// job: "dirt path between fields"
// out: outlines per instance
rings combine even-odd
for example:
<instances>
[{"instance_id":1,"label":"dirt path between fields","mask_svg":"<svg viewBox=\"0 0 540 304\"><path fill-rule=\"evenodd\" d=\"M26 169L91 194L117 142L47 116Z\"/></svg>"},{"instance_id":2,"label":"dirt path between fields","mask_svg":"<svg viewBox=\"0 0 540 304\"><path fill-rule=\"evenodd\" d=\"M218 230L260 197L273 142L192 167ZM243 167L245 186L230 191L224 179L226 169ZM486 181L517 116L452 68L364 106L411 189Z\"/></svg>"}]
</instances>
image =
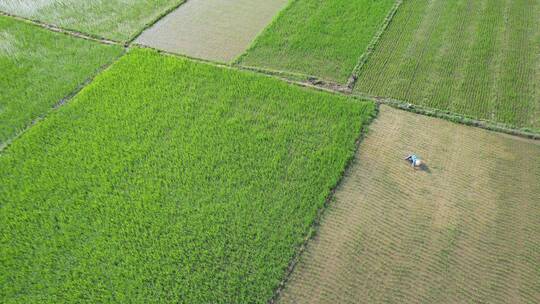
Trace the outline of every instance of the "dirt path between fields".
<instances>
[{"instance_id":1,"label":"dirt path between fields","mask_svg":"<svg viewBox=\"0 0 540 304\"><path fill-rule=\"evenodd\" d=\"M229 62L244 52L254 39L271 21L276 14L287 4L288 0L190 0L162 19L153 26L142 33L135 41L136 43L192 57L221 62Z\"/></svg>"}]
</instances>

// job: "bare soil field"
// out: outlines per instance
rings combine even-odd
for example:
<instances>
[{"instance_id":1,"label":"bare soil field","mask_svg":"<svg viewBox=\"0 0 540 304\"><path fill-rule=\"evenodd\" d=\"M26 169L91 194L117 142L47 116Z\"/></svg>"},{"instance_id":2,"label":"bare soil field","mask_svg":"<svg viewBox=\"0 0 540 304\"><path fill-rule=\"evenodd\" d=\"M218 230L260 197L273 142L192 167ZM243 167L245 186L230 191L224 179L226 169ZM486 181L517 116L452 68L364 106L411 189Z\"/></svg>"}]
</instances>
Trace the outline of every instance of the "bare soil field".
<instances>
[{"instance_id":1,"label":"bare soil field","mask_svg":"<svg viewBox=\"0 0 540 304\"><path fill-rule=\"evenodd\" d=\"M540 257L540 181L540 143L455 124L382 106L379 118L373 123L357 154L355 161L338 188L333 201L324 215L316 237L309 243L278 302L286 303L540 303L540 276L537 268ZM410 152L415 152L428 162L426 170L414 170L402 159Z\"/></svg>"},{"instance_id":2,"label":"bare soil field","mask_svg":"<svg viewBox=\"0 0 540 304\"><path fill-rule=\"evenodd\" d=\"M176 53L187 55L193 57L224 62L230 61L241 54L251 43L256 36L272 19L279 10L284 7L288 0L213 0L201 1L193 0L187 2L176 10L165 17L137 38L136 42L141 44Z\"/></svg>"}]
</instances>

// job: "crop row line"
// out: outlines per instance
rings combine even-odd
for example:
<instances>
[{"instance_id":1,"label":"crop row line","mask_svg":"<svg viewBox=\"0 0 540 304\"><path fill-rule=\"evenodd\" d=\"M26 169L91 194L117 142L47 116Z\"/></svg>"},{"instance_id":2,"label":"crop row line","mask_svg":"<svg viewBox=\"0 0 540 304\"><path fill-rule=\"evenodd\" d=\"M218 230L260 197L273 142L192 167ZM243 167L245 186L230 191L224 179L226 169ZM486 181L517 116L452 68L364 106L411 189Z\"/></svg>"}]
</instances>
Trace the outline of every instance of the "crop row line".
<instances>
[{"instance_id":1,"label":"crop row line","mask_svg":"<svg viewBox=\"0 0 540 304\"><path fill-rule=\"evenodd\" d=\"M404 0L397 0L396 2L385 19L382 26L379 30L375 35L364 53L360 57L357 64L354 68L348 81L346 87L351 90L355 87L359 72L375 49L382 36L392 21L403 1Z\"/></svg>"},{"instance_id":2,"label":"crop row line","mask_svg":"<svg viewBox=\"0 0 540 304\"><path fill-rule=\"evenodd\" d=\"M254 42L256 41L267 32L271 28L276 24L278 19L283 15L284 15L291 9L293 5L297 0L289 0L286 6L280 10L266 26L263 30L262 30L254 37L252 41L245 50L231 61L231 65L235 65L239 66L243 58L254 48L255 44Z\"/></svg>"}]
</instances>

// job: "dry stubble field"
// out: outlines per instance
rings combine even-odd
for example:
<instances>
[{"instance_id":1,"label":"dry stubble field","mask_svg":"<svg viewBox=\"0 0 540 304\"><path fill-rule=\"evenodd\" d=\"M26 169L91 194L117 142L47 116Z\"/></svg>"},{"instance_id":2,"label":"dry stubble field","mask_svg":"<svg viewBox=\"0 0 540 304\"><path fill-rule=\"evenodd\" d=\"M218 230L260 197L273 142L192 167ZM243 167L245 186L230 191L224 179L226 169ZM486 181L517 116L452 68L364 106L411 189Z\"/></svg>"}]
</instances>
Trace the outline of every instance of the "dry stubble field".
<instances>
[{"instance_id":1,"label":"dry stubble field","mask_svg":"<svg viewBox=\"0 0 540 304\"><path fill-rule=\"evenodd\" d=\"M538 266L540 256L538 215L540 211L540 143L512 137L397 110L383 106L377 120L371 125L369 133L361 145L354 164L346 175L322 221L318 234L309 244L280 299L281 303L540 303L540 284ZM416 152L426 160L429 166L427 171L415 171L402 159L407 151Z\"/></svg>"}]
</instances>

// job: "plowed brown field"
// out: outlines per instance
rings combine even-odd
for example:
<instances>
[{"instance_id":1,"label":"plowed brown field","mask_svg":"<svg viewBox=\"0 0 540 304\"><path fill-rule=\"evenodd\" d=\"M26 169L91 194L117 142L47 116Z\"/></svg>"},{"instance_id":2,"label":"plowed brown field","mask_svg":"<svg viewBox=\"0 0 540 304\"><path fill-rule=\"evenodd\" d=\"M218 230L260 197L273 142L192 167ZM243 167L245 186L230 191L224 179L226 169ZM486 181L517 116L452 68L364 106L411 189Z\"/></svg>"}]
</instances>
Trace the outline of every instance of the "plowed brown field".
<instances>
[{"instance_id":1,"label":"plowed brown field","mask_svg":"<svg viewBox=\"0 0 540 304\"><path fill-rule=\"evenodd\" d=\"M284 303L540 303L540 274L538 268L540 251L540 143L512 137L397 110L382 106L379 118L374 122L341 186L337 190L334 201L324 215L317 236L309 243L279 300ZM412 151L427 161L428 170L414 171L402 158Z\"/></svg>"}]
</instances>

